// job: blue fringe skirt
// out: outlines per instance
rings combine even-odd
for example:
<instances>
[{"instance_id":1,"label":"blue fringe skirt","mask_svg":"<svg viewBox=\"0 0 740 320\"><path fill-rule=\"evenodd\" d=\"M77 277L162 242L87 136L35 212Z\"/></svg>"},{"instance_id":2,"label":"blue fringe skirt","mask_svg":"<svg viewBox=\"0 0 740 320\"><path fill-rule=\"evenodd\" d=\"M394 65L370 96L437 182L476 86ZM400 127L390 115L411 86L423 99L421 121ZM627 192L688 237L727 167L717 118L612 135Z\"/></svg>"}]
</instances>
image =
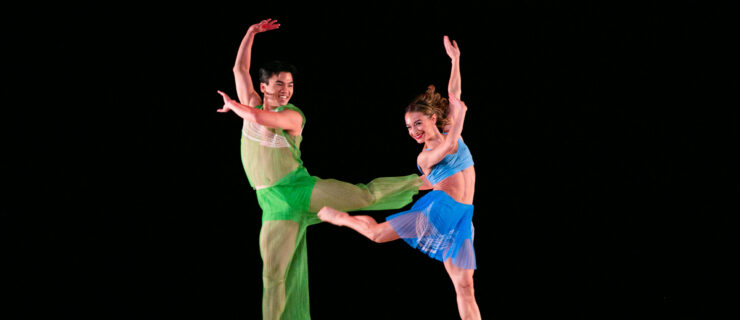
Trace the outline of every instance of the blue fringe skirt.
<instances>
[{"instance_id":1,"label":"blue fringe skirt","mask_svg":"<svg viewBox=\"0 0 740 320\"><path fill-rule=\"evenodd\" d=\"M473 244L474 231L472 220L474 206L457 202L443 191L439 190L432 190L416 201L410 210L388 216L386 220L398 235L411 246L442 262L450 259L453 264L464 269L476 269L476 262Z\"/></svg>"}]
</instances>

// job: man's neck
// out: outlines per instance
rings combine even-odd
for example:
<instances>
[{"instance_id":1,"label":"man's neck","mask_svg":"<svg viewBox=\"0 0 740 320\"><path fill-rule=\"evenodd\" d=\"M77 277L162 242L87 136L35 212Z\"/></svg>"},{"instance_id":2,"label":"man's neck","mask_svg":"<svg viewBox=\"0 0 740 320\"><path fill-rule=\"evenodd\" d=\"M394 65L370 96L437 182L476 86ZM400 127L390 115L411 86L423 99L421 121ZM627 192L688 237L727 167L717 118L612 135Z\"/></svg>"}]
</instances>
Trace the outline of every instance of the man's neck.
<instances>
[{"instance_id":1,"label":"man's neck","mask_svg":"<svg viewBox=\"0 0 740 320\"><path fill-rule=\"evenodd\" d=\"M276 103L270 101L266 101L266 99L263 103L263 109L266 110L270 111L280 106Z\"/></svg>"}]
</instances>

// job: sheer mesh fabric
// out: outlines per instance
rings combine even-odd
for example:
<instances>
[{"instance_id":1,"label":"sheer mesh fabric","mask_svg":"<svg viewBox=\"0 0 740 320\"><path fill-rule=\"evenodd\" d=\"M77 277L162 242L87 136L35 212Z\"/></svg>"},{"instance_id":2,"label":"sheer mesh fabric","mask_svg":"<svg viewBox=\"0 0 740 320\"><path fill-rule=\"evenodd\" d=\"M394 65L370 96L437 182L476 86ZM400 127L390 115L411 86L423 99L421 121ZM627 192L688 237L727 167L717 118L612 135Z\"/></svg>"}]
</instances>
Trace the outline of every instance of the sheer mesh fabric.
<instances>
[{"instance_id":1,"label":"sheer mesh fabric","mask_svg":"<svg viewBox=\"0 0 740 320\"><path fill-rule=\"evenodd\" d=\"M472 238L464 239L454 239L455 229L443 234L439 232L429 221L425 215L421 211L395 218L392 224L394 229L399 236L407 242L411 241L412 246L432 257L441 261L452 259L452 263L461 268L466 269L475 269L476 265L475 259L475 255Z\"/></svg>"},{"instance_id":2,"label":"sheer mesh fabric","mask_svg":"<svg viewBox=\"0 0 740 320\"><path fill-rule=\"evenodd\" d=\"M418 187L423 183L415 173L407 176L377 178L366 184L352 184L334 179L318 179L312 193L311 200L311 212L316 212L324 206L331 206L342 211L398 209L409 203L412 196L418 193ZM250 122L245 122L242 131L241 153L244 169L253 188L262 188L272 186L285 176L302 166L300 147L302 136L293 136L280 129L269 128ZM278 112L286 109L298 112L303 116L302 111L291 104L274 109Z\"/></svg>"},{"instance_id":3,"label":"sheer mesh fabric","mask_svg":"<svg viewBox=\"0 0 740 320\"><path fill-rule=\"evenodd\" d=\"M242 134L251 140L258 142L262 145L266 147L273 148L289 148L290 144L287 139L283 135L278 135L274 129L271 129L253 122L246 122L243 127Z\"/></svg>"},{"instance_id":4,"label":"sheer mesh fabric","mask_svg":"<svg viewBox=\"0 0 740 320\"><path fill-rule=\"evenodd\" d=\"M476 261L474 248L472 239L464 239L462 245L458 250L457 255L453 258L452 263L459 267L466 269L476 269Z\"/></svg>"},{"instance_id":5,"label":"sheer mesh fabric","mask_svg":"<svg viewBox=\"0 0 740 320\"><path fill-rule=\"evenodd\" d=\"M387 220L396 233L411 246L440 261L451 259L453 264L464 269L476 269L475 253L473 244L472 205L455 205L454 201L435 199L434 193L430 193L418 200L411 210L389 216Z\"/></svg>"},{"instance_id":6,"label":"sheer mesh fabric","mask_svg":"<svg viewBox=\"0 0 740 320\"><path fill-rule=\"evenodd\" d=\"M263 319L310 319L307 254L306 249L306 228L310 225L320 222L315 213L324 206L331 206L345 211L398 209L410 203L422 182L417 175L377 178L366 184L352 184L333 179L321 179L309 175L300 158L300 148L301 136L292 136L283 130L269 128L246 121L242 129L241 150L242 163L251 186L257 190L257 196L263 212L262 227L260 235L260 250L263 261ZM304 114L296 107L290 104L275 109L276 113L288 109Z\"/></svg>"},{"instance_id":7,"label":"sheer mesh fabric","mask_svg":"<svg viewBox=\"0 0 740 320\"><path fill-rule=\"evenodd\" d=\"M353 184L333 179L319 179L314 186L311 198L310 211L317 212L324 206L329 206L341 211L376 210L398 209L408 204L413 196L418 193L418 188L422 183L417 175L413 174L408 176L376 178L367 184Z\"/></svg>"},{"instance_id":8,"label":"sheer mesh fabric","mask_svg":"<svg viewBox=\"0 0 740 320\"><path fill-rule=\"evenodd\" d=\"M263 319L310 319L310 310L308 292L308 279L306 241L305 234L306 226L294 221L286 220L263 221L260 236L260 250L263 261Z\"/></svg>"},{"instance_id":9,"label":"sheer mesh fabric","mask_svg":"<svg viewBox=\"0 0 740 320\"><path fill-rule=\"evenodd\" d=\"M251 122L245 121L242 130L242 138L241 147L242 163L250 183L253 188L272 186L279 180L303 164L300 157L300 144L303 136L293 136L281 129L270 128ZM296 111L303 115L299 109L291 104L274 109L278 112L286 109ZM257 106L256 109L262 109L262 106Z\"/></svg>"},{"instance_id":10,"label":"sheer mesh fabric","mask_svg":"<svg viewBox=\"0 0 740 320\"><path fill-rule=\"evenodd\" d=\"M265 215L270 216L274 214L275 207L274 202L267 201L259 204L263 207L263 220L260 235L260 252L263 262L263 289L262 306L263 320L290 319L310 319L310 311L308 293L308 277L305 230L310 223L306 223L304 217L293 220L272 220L264 221ZM255 123L245 121L242 131L241 148L242 165L252 187L268 194L267 199L279 202L281 198L274 196L281 194L280 190L267 190L295 170L302 166L299 149L302 136L292 136L280 129L268 128ZM291 104L274 109L277 112L288 109L303 113ZM283 210L293 205L281 205L278 210Z\"/></svg>"}]
</instances>

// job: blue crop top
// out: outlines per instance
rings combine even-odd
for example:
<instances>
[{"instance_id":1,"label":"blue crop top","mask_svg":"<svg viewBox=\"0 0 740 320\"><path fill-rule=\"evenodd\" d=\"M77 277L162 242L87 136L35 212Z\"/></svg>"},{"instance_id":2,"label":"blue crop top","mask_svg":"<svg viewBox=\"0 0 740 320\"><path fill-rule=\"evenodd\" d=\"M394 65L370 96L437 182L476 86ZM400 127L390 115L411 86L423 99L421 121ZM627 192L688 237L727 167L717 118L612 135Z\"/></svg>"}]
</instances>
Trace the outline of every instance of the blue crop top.
<instances>
[{"instance_id":1,"label":"blue crop top","mask_svg":"<svg viewBox=\"0 0 740 320\"><path fill-rule=\"evenodd\" d=\"M434 185L452 175L474 165L473 159L468 147L461 138L459 138L457 152L453 154L447 154L442 160L432 167L431 171L427 176L427 178L432 185ZM423 172L417 163L417 168Z\"/></svg>"}]
</instances>

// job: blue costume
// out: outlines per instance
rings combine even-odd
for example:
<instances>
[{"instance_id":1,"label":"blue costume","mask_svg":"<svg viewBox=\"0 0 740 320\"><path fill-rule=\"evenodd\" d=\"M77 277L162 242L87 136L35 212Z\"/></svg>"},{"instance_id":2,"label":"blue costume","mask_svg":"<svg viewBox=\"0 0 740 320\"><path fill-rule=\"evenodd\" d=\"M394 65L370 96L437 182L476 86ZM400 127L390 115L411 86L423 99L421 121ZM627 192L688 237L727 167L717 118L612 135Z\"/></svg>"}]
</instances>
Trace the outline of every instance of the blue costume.
<instances>
[{"instance_id":1,"label":"blue costume","mask_svg":"<svg viewBox=\"0 0 740 320\"><path fill-rule=\"evenodd\" d=\"M398 235L411 246L442 262L450 258L454 265L464 269L476 269L476 262L473 244L473 231L472 219L474 206L470 204L464 204L456 201L445 192L441 190L432 190L416 201L410 210L388 216L386 220ZM453 154L447 154L440 162L433 166L431 171L426 178L434 185L452 175L474 165L473 160L467 145L459 138L457 152Z\"/></svg>"}]
</instances>

